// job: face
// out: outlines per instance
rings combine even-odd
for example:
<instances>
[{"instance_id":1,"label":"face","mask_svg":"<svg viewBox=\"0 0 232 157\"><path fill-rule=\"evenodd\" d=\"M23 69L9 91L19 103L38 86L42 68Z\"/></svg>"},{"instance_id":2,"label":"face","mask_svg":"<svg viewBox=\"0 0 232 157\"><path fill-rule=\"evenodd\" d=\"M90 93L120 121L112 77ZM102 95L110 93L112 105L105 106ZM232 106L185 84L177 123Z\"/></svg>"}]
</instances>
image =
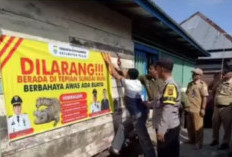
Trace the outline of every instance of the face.
<instances>
[{"instance_id":1,"label":"face","mask_svg":"<svg viewBox=\"0 0 232 157\"><path fill-rule=\"evenodd\" d=\"M201 75L193 73L192 75L192 79L195 81L200 79L201 77Z\"/></svg>"},{"instance_id":2,"label":"face","mask_svg":"<svg viewBox=\"0 0 232 157\"><path fill-rule=\"evenodd\" d=\"M154 66L150 66L149 69L149 76L150 74L153 78L157 78L158 77L157 70Z\"/></svg>"},{"instance_id":3,"label":"face","mask_svg":"<svg viewBox=\"0 0 232 157\"><path fill-rule=\"evenodd\" d=\"M18 115L22 114L21 113L21 109L22 110L21 104L17 104L19 105L14 105L13 109L15 114Z\"/></svg>"},{"instance_id":4,"label":"face","mask_svg":"<svg viewBox=\"0 0 232 157\"><path fill-rule=\"evenodd\" d=\"M164 71L162 67L158 66L157 65L156 70L158 78L164 79Z\"/></svg>"},{"instance_id":5,"label":"face","mask_svg":"<svg viewBox=\"0 0 232 157\"><path fill-rule=\"evenodd\" d=\"M97 101L97 92L93 92L93 100L96 101Z\"/></svg>"},{"instance_id":6,"label":"face","mask_svg":"<svg viewBox=\"0 0 232 157\"><path fill-rule=\"evenodd\" d=\"M103 94L106 99L107 96L107 91L105 90L103 90Z\"/></svg>"}]
</instances>

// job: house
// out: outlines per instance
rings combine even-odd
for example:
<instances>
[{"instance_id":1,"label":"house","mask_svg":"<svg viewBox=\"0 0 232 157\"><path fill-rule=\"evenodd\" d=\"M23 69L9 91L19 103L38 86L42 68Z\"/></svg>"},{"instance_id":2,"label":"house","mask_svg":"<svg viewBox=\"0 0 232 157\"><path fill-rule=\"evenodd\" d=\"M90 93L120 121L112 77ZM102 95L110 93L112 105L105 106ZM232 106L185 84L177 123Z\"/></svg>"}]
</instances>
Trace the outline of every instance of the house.
<instances>
[{"instance_id":1,"label":"house","mask_svg":"<svg viewBox=\"0 0 232 157\"><path fill-rule=\"evenodd\" d=\"M110 1L106 0L95 1L91 0L79 1L52 1L26 0L22 1L14 0L2 0L0 3L0 28L1 34L40 42L68 44L72 46L88 49L93 49L98 51L109 52L113 57L113 62L116 63L118 54L122 59L122 64L124 68L137 67L141 74L146 74L148 65L156 61L160 58L172 58L175 63L173 75L175 80L184 88L191 79L191 71L194 67L198 57L204 57L210 55L198 44L174 21L159 8L153 1L147 0L129 0L125 1L117 0ZM7 157L37 157L41 156L48 157L55 156L59 157L78 156L93 156L109 147L114 135L114 129L117 129L118 124L125 119L126 115L122 99L123 96L122 87L112 80L112 94L114 105L114 113L105 115L79 122L36 134L20 139L12 141L8 139L7 128L7 116L5 104L4 98L8 93L3 93L0 97L0 127L2 156ZM30 52L27 57L32 57ZM54 53L58 51L54 48Z\"/></svg>"},{"instance_id":2,"label":"house","mask_svg":"<svg viewBox=\"0 0 232 157\"><path fill-rule=\"evenodd\" d=\"M199 57L198 62L197 60L197 65L203 69L205 74L205 78L207 82L211 82L213 78L213 75L218 73L222 71L231 71L232 69L232 36L228 33L226 32L219 26L200 12L197 12L185 20L180 24L181 26L188 34L192 36L192 38L208 52L212 55L209 57Z\"/></svg>"}]
</instances>

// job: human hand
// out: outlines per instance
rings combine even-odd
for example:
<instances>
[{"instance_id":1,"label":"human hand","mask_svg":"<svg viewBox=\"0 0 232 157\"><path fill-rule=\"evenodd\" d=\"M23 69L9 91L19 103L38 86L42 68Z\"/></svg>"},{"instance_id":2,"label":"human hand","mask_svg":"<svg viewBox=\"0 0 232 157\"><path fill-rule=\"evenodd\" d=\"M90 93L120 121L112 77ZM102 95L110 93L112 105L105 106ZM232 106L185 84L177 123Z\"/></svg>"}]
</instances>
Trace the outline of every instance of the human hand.
<instances>
[{"instance_id":1,"label":"human hand","mask_svg":"<svg viewBox=\"0 0 232 157\"><path fill-rule=\"evenodd\" d=\"M165 135L163 134L157 134L157 140L161 142L165 142Z\"/></svg>"},{"instance_id":2,"label":"human hand","mask_svg":"<svg viewBox=\"0 0 232 157\"><path fill-rule=\"evenodd\" d=\"M111 64L111 59L109 54L107 53L102 53L102 56L104 60L107 64Z\"/></svg>"},{"instance_id":3,"label":"human hand","mask_svg":"<svg viewBox=\"0 0 232 157\"><path fill-rule=\"evenodd\" d=\"M203 118L205 115L205 109L201 109L200 114Z\"/></svg>"}]
</instances>

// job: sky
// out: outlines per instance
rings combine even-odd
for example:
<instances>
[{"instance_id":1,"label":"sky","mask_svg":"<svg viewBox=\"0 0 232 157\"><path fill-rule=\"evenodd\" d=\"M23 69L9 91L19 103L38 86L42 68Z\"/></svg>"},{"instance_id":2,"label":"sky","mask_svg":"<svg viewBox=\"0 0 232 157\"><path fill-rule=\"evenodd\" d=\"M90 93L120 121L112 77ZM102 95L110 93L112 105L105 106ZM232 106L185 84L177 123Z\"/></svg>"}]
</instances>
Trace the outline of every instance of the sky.
<instances>
[{"instance_id":1,"label":"sky","mask_svg":"<svg viewBox=\"0 0 232 157\"><path fill-rule=\"evenodd\" d=\"M178 23L182 23L181 22L189 17L196 12L199 11L204 15L213 21L223 29L229 34L232 35L232 0L153 0L157 5L171 17Z\"/></svg>"}]
</instances>

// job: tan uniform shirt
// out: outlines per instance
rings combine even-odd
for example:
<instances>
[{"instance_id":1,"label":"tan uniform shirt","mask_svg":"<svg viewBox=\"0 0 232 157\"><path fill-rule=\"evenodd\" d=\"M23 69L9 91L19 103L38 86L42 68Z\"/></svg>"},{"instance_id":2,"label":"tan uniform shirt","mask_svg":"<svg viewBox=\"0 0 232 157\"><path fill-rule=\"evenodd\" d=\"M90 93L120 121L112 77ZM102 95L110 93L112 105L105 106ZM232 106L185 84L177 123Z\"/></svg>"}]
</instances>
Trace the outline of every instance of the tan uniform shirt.
<instances>
[{"instance_id":1,"label":"tan uniform shirt","mask_svg":"<svg viewBox=\"0 0 232 157\"><path fill-rule=\"evenodd\" d=\"M163 87L161 86L164 86L164 82L163 81L159 79L155 79L148 75L143 75L139 77L139 79L144 86L147 92L148 100L149 101L150 101L154 100L161 91Z\"/></svg>"},{"instance_id":2,"label":"tan uniform shirt","mask_svg":"<svg viewBox=\"0 0 232 157\"><path fill-rule=\"evenodd\" d=\"M202 105L201 107L202 103L202 97L205 97L209 95L208 93L208 89L207 84L203 81L201 80L197 82L193 82L193 81L189 83L187 89L186 93L189 101L190 106L188 107L190 107L190 111L193 112L200 112Z\"/></svg>"},{"instance_id":3,"label":"tan uniform shirt","mask_svg":"<svg viewBox=\"0 0 232 157\"><path fill-rule=\"evenodd\" d=\"M223 105L225 106L232 105L232 81L221 81L218 85L216 89L215 100L216 105Z\"/></svg>"}]
</instances>

